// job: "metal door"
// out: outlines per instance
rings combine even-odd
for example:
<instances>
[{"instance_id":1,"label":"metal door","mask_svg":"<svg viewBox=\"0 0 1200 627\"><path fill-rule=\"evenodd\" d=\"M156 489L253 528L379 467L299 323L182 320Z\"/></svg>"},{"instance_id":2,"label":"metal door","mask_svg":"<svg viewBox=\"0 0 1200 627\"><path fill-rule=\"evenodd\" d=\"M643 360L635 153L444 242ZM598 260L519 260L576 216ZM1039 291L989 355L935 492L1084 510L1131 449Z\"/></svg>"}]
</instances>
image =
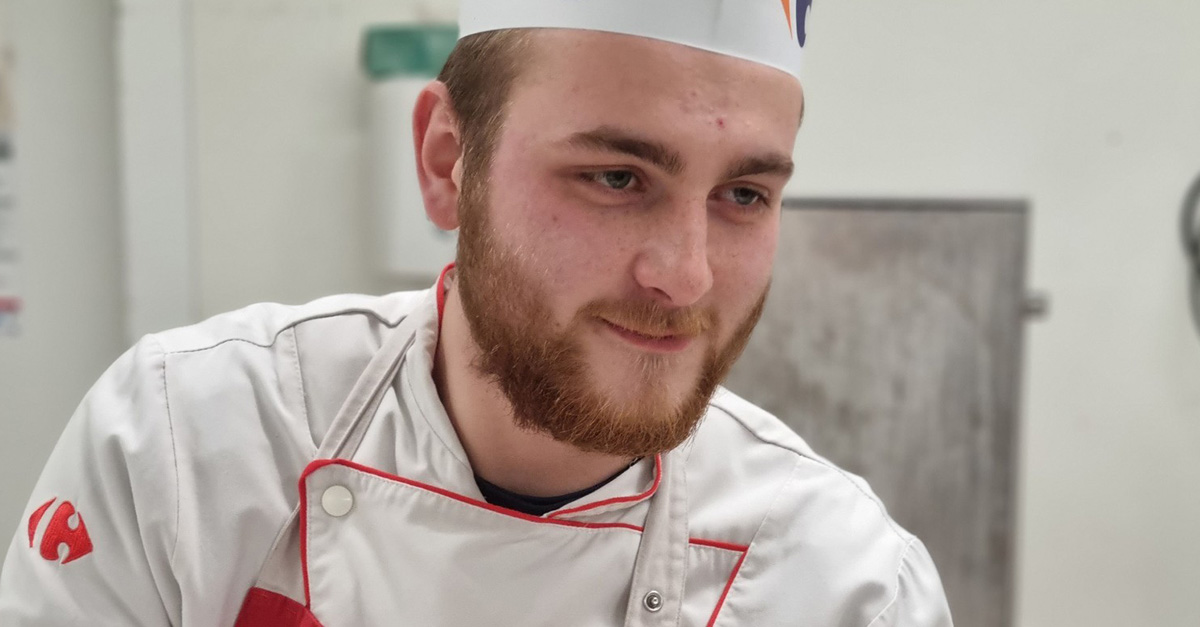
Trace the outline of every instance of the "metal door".
<instances>
[{"instance_id":1,"label":"metal door","mask_svg":"<svg viewBox=\"0 0 1200 627\"><path fill-rule=\"evenodd\" d=\"M942 576L956 624L977 627L1007 627L1012 619L1017 424L1022 337L1027 210L1024 202L807 200L786 203L774 280L764 317L726 386L782 418L820 453L846 469L866 478L897 521L925 541Z\"/></svg>"}]
</instances>

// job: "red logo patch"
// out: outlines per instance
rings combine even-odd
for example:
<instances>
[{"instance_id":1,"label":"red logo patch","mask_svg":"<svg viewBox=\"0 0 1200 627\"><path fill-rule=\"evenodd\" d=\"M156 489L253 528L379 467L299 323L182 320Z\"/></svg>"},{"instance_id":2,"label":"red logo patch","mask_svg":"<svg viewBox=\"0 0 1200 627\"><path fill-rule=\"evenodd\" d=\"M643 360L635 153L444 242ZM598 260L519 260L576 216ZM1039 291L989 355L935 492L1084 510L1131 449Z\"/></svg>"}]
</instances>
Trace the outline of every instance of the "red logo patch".
<instances>
[{"instance_id":1,"label":"red logo patch","mask_svg":"<svg viewBox=\"0 0 1200 627\"><path fill-rule=\"evenodd\" d=\"M66 564L85 556L93 551L93 545L88 534L82 516L69 501L64 501L54 512L44 532L40 548L40 554L45 560L58 562L59 558L59 547L64 544L67 548L67 554L61 564ZM37 528L42 518L57 499L52 498L37 509L30 518L28 525L28 534L30 547L34 547ZM72 516L76 517L78 526L72 527L69 522Z\"/></svg>"}]
</instances>

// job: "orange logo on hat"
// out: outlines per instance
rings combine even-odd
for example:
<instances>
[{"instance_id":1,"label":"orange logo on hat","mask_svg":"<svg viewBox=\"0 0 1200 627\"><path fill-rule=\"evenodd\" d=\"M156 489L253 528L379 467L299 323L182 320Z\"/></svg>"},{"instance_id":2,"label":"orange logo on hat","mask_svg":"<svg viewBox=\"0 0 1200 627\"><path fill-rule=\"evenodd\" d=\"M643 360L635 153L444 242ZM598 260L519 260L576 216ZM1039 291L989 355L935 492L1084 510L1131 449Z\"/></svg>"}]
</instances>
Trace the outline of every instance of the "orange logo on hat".
<instances>
[{"instance_id":1,"label":"orange logo on hat","mask_svg":"<svg viewBox=\"0 0 1200 627\"><path fill-rule=\"evenodd\" d=\"M787 18L789 31L790 33L794 31L792 20L791 6L790 5L789 0L781 0L784 11Z\"/></svg>"}]
</instances>

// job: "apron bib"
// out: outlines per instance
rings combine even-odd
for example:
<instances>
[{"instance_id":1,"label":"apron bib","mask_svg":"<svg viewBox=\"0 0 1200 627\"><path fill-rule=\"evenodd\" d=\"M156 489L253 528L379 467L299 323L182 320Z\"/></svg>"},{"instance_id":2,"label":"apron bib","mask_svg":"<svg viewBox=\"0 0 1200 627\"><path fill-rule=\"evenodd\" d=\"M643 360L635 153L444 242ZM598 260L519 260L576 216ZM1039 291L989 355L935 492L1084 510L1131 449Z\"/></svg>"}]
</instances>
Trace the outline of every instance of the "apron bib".
<instances>
[{"instance_id":1,"label":"apron bib","mask_svg":"<svg viewBox=\"0 0 1200 627\"><path fill-rule=\"evenodd\" d=\"M662 455L662 481L650 501L645 527L532 517L476 501L446 490L382 472L350 461L415 338L417 321L410 315L390 334L354 386L300 482L300 503L280 532L254 586L247 594L235 627L356 627L380 625L456 626L477 625L624 625L628 627L663 627L684 624L712 624L746 549L689 539L682 455L676 451ZM691 618L683 608L690 559L697 589L688 591Z\"/></svg>"}]
</instances>

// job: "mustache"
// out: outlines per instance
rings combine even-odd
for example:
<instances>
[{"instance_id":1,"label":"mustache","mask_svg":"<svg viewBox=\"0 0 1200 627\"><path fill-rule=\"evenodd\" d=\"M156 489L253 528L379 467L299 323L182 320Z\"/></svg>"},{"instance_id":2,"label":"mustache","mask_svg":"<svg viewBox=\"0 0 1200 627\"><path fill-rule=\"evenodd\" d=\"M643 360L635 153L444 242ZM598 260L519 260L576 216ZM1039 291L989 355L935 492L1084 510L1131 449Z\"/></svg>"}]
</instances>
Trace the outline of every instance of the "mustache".
<instances>
[{"instance_id":1,"label":"mustache","mask_svg":"<svg viewBox=\"0 0 1200 627\"><path fill-rule=\"evenodd\" d=\"M606 300L601 299L589 303L582 308L578 315L582 318L597 318L643 335L654 337L675 336L699 336L716 326L716 315L713 310L699 307L669 308L652 301Z\"/></svg>"}]
</instances>

